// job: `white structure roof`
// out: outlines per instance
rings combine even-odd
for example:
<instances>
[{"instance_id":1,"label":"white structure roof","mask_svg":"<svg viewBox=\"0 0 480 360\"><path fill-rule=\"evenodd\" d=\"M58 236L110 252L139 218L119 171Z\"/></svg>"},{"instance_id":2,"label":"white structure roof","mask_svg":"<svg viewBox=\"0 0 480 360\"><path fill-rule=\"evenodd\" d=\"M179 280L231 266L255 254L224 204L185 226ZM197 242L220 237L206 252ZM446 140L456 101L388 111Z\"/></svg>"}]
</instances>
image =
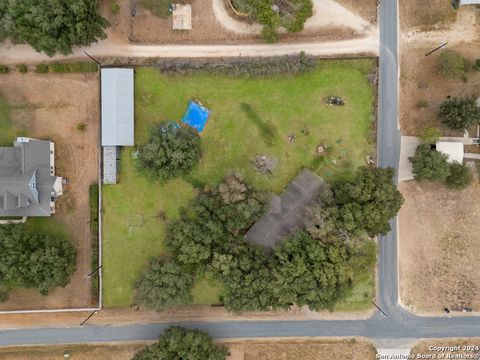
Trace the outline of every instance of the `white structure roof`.
<instances>
[{"instance_id":1,"label":"white structure roof","mask_svg":"<svg viewBox=\"0 0 480 360\"><path fill-rule=\"evenodd\" d=\"M450 163L454 162L463 163L464 148L464 144L461 142L437 142L436 146L436 150L448 156L448 157L447 161Z\"/></svg>"},{"instance_id":2,"label":"white structure roof","mask_svg":"<svg viewBox=\"0 0 480 360\"><path fill-rule=\"evenodd\" d=\"M102 146L134 146L134 74L133 69L111 68L101 69L101 96L102 136Z\"/></svg>"},{"instance_id":3,"label":"white structure roof","mask_svg":"<svg viewBox=\"0 0 480 360\"><path fill-rule=\"evenodd\" d=\"M460 5L465 5L480 4L480 0L460 0Z\"/></svg>"},{"instance_id":4,"label":"white structure roof","mask_svg":"<svg viewBox=\"0 0 480 360\"><path fill-rule=\"evenodd\" d=\"M173 30L192 30L192 14L191 5L189 4L184 5L180 4L173 4L172 20L173 22Z\"/></svg>"}]
</instances>

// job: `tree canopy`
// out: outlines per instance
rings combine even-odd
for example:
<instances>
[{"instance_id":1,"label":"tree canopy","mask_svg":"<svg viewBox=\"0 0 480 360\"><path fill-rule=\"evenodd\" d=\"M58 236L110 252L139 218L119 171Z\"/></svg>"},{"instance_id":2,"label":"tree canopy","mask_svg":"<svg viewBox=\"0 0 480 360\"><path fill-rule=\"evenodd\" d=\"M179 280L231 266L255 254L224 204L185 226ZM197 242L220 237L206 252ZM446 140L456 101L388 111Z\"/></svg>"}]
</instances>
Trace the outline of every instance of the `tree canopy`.
<instances>
[{"instance_id":1,"label":"tree canopy","mask_svg":"<svg viewBox=\"0 0 480 360\"><path fill-rule=\"evenodd\" d=\"M349 254L346 246L333 244L325 245L314 239L307 232L300 231L292 236L285 239L283 243L276 247L274 251L277 264L274 270L274 291L280 304L286 305L291 304L308 305L310 309L317 311L323 308L332 308L335 303L344 296L351 283L353 275L353 270L349 263Z\"/></svg>"},{"instance_id":2,"label":"tree canopy","mask_svg":"<svg viewBox=\"0 0 480 360\"><path fill-rule=\"evenodd\" d=\"M419 145L416 150L414 156L409 158L412 165L412 171L416 180L425 180L439 182L444 182L450 174L450 167L447 161L448 157L432 148L430 145Z\"/></svg>"},{"instance_id":3,"label":"tree canopy","mask_svg":"<svg viewBox=\"0 0 480 360\"><path fill-rule=\"evenodd\" d=\"M185 273L194 274L208 273L224 283L224 304L227 309L234 311L268 310L272 308L287 308L293 304L306 305L313 309L330 308L350 290L355 275L370 271L376 259L376 246L367 233L387 229L389 219L396 214L403 200L393 184L393 169L360 169L350 181L336 184L333 191L326 189L307 215L305 223L307 231L298 230L273 249L266 249L246 243L244 236L251 225L265 212L266 194L251 189L238 174L232 173L216 188L202 191L178 220L173 222L167 229L167 247L173 260ZM177 299L176 286L174 277L169 277L164 284L159 282L158 291L167 298L151 297L152 304L159 302L159 308L186 301L187 291L183 300ZM345 208L354 213L350 231L344 227Z\"/></svg>"},{"instance_id":4,"label":"tree canopy","mask_svg":"<svg viewBox=\"0 0 480 360\"><path fill-rule=\"evenodd\" d=\"M472 126L478 124L480 121L480 108L477 106L475 98L471 97L465 98L453 98L447 100L441 104L439 113L443 123L450 128L456 130L463 131L468 129Z\"/></svg>"},{"instance_id":5,"label":"tree canopy","mask_svg":"<svg viewBox=\"0 0 480 360\"><path fill-rule=\"evenodd\" d=\"M253 20L258 22L263 25L262 35L267 42L273 42L277 40L278 36L277 28L281 26L290 32L301 32L307 19L313 15L313 4L311 0L289 0L285 1L267 0L232 0L233 5L241 12L248 14Z\"/></svg>"},{"instance_id":6,"label":"tree canopy","mask_svg":"<svg viewBox=\"0 0 480 360\"><path fill-rule=\"evenodd\" d=\"M244 233L265 211L265 193L255 191L245 184L241 176L235 173L230 173L216 189L201 192L197 198L193 201L190 210L194 213L193 217L184 212L178 221L172 222L167 231L167 246L175 256L176 260L185 265L194 267L205 266L210 263L215 252L224 253L233 243L233 238Z\"/></svg>"},{"instance_id":7,"label":"tree canopy","mask_svg":"<svg viewBox=\"0 0 480 360\"><path fill-rule=\"evenodd\" d=\"M106 37L104 30L109 24L106 20L97 13L97 0L72 0L68 1L50 0L5 0L0 2L0 39L2 35L3 26L3 37L10 35L14 40L29 43L36 51L43 52L50 56L60 53L66 55L72 53L72 46L87 46L96 41Z\"/></svg>"},{"instance_id":8,"label":"tree canopy","mask_svg":"<svg viewBox=\"0 0 480 360\"><path fill-rule=\"evenodd\" d=\"M38 232L32 233L23 225L6 225L0 226L0 267L0 281L6 283L29 288L38 288L42 294L46 295L52 288L65 286L69 283L70 276L75 270L76 251L70 242L62 238L52 236L48 234Z\"/></svg>"},{"instance_id":9,"label":"tree canopy","mask_svg":"<svg viewBox=\"0 0 480 360\"><path fill-rule=\"evenodd\" d=\"M457 162L453 162L455 163L450 164L450 173L447 177L445 181L446 185L450 188L460 190L465 188L472 183L473 179L472 173L468 167L464 165Z\"/></svg>"},{"instance_id":10,"label":"tree canopy","mask_svg":"<svg viewBox=\"0 0 480 360\"><path fill-rule=\"evenodd\" d=\"M143 272L136 284L135 291L135 297L138 302L149 308L161 311L173 306L178 305L185 304L189 302L191 298L191 289L193 285L193 276L177 264L170 262L165 262L160 259L153 259L147 271Z\"/></svg>"},{"instance_id":11,"label":"tree canopy","mask_svg":"<svg viewBox=\"0 0 480 360\"><path fill-rule=\"evenodd\" d=\"M224 346L216 345L207 333L197 330L191 330L176 326L172 326L163 332L160 336L158 342L137 353L131 360L226 360L228 353L228 349Z\"/></svg>"},{"instance_id":12,"label":"tree canopy","mask_svg":"<svg viewBox=\"0 0 480 360\"><path fill-rule=\"evenodd\" d=\"M149 141L138 148L138 164L139 168L153 179L163 181L173 177L187 174L196 164L201 157L200 138L194 129L187 127L181 127L175 123L166 123L158 124L152 127Z\"/></svg>"},{"instance_id":13,"label":"tree canopy","mask_svg":"<svg viewBox=\"0 0 480 360\"><path fill-rule=\"evenodd\" d=\"M337 210L337 228L345 230L349 232L362 231L366 231L370 236L374 236L378 234L384 234L390 230L389 220L397 214L403 202L403 198L401 194L397 189L393 181L395 173L393 168L381 168L369 169L365 167L359 168L351 179L343 179L332 184L333 198L333 203Z\"/></svg>"}]
</instances>

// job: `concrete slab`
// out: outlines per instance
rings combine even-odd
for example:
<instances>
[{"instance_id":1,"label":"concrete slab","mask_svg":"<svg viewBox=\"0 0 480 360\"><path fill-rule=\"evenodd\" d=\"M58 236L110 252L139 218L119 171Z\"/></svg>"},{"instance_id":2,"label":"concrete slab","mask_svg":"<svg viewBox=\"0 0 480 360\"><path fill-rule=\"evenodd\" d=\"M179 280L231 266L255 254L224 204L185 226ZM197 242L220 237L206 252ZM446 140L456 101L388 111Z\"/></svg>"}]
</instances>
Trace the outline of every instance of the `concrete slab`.
<instances>
[{"instance_id":1,"label":"concrete slab","mask_svg":"<svg viewBox=\"0 0 480 360\"><path fill-rule=\"evenodd\" d=\"M185 5L179 4L173 4L172 7L173 9L172 14L173 26L173 30L192 30L192 10L190 4Z\"/></svg>"},{"instance_id":2,"label":"concrete slab","mask_svg":"<svg viewBox=\"0 0 480 360\"><path fill-rule=\"evenodd\" d=\"M398 180L399 181L404 181L411 180L414 178L411 164L409 160L409 157L413 156L417 147L421 144L417 137L407 136L401 136L400 158Z\"/></svg>"}]
</instances>

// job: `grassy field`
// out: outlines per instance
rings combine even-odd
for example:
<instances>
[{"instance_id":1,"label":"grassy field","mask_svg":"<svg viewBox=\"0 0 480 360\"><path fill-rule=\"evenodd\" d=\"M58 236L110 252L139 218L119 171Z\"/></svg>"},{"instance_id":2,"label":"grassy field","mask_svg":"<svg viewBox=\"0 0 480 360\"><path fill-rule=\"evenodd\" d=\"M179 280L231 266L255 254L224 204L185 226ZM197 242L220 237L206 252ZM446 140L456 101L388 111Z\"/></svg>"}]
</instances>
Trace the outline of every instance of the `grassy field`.
<instances>
[{"instance_id":1,"label":"grassy field","mask_svg":"<svg viewBox=\"0 0 480 360\"><path fill-rule=\"evenodd\" d=\"M136 70L135 96L136 108L135 137L136 144L146 143L151 124L168 120L180 120L190 99L198 99L213 112L202 136L202 160L187 179L175 179L163 185L149 182L135 170L132 158L132 149L123 149L119 184L104 187L104 289L106 306L129 306L132 302L132 290L134 282L151 257L162 254L166 221L177 216L180 207L185 206L195 195L195 188L217 185L229 170L239 170L256 188L279 193L302 168L309 167L325 178L331 176L338 170L347 166L364 164L366 155L374 151L374 145L369 139L371 134L373 89L366 78L374 65L372 60L321 61L313 72L300 75L259 78L232 78L209 75L167 76L152 68L140 68ZM265 176L254 171L250 160L257 154L272 156L279 162L272 176ZM195 303L216 303L221 290L216 286L205 287L197 285L193 294ZM327 106L322 99L332 95L341 96L347 104L342 107ZM316 156L316 149L321 143L329 147L324 157ZM288 140L289 133L297 137L293 143Z\"/></svg>"}]
</instances>

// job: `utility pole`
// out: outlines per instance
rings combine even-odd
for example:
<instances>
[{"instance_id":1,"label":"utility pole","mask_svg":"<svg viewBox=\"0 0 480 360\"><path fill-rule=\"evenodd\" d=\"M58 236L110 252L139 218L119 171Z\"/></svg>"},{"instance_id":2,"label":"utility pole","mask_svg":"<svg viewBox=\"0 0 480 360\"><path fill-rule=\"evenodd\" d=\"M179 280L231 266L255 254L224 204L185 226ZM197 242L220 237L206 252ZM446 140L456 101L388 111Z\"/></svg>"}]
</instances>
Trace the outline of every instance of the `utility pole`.
<instances>
[{"instance_id":1,"label":"utility pole","mask_svg":"<svg viewBox=\"0 0 480 360\"><path fill-rule=\"evenodd\" d=\"M372 303L377 309L384 317L388 318L387 314L373 301L372 302Z\"/></svg>"},{"instance_id":2,"label":"utility pole","mask_svg":"<svg viewBox=\"0 0 480 360\"><path fill-rule=\"evenodd\" d=\"M100 66L101 66L101 63L95 59L95 58L90 55L85 51L83 51L89 58L95 62Z\"/></svg>"},{"instance_id":3,"label":"utility pole","mask_svg":"<svg viewBox=\"0 0 480 360\"><path fill-rule=\"evenodd\" d=\"M94 315L98 313L98 310L96 310L93 312L83 321L81 321L83 322L79 325L82 326Z\"/></svg>"},{"instance_id":4,"label":"utility pole","mask_svg":"<svg viewBox=\"0 0 480 360\"><path fill-rule=\"evenodd\" d=\"M90 273L84 277L84 281L85 280L89 278L96 272L100 270L103 266L103 264L101 265L96 269L94 270Z\"/></svg>"},{"instance_id":5,"label":"utility pole","mask_svg":"<svg viewBox=\"0 0 480 360\"><path fill-rule=\"evenodd\" d=\"M443 44L427 53L427 54L424 55L427 56L438 50L443 49L441 48L447 47L445 46L449 43L447 42Z\"/></svg>"}]
</instances>

